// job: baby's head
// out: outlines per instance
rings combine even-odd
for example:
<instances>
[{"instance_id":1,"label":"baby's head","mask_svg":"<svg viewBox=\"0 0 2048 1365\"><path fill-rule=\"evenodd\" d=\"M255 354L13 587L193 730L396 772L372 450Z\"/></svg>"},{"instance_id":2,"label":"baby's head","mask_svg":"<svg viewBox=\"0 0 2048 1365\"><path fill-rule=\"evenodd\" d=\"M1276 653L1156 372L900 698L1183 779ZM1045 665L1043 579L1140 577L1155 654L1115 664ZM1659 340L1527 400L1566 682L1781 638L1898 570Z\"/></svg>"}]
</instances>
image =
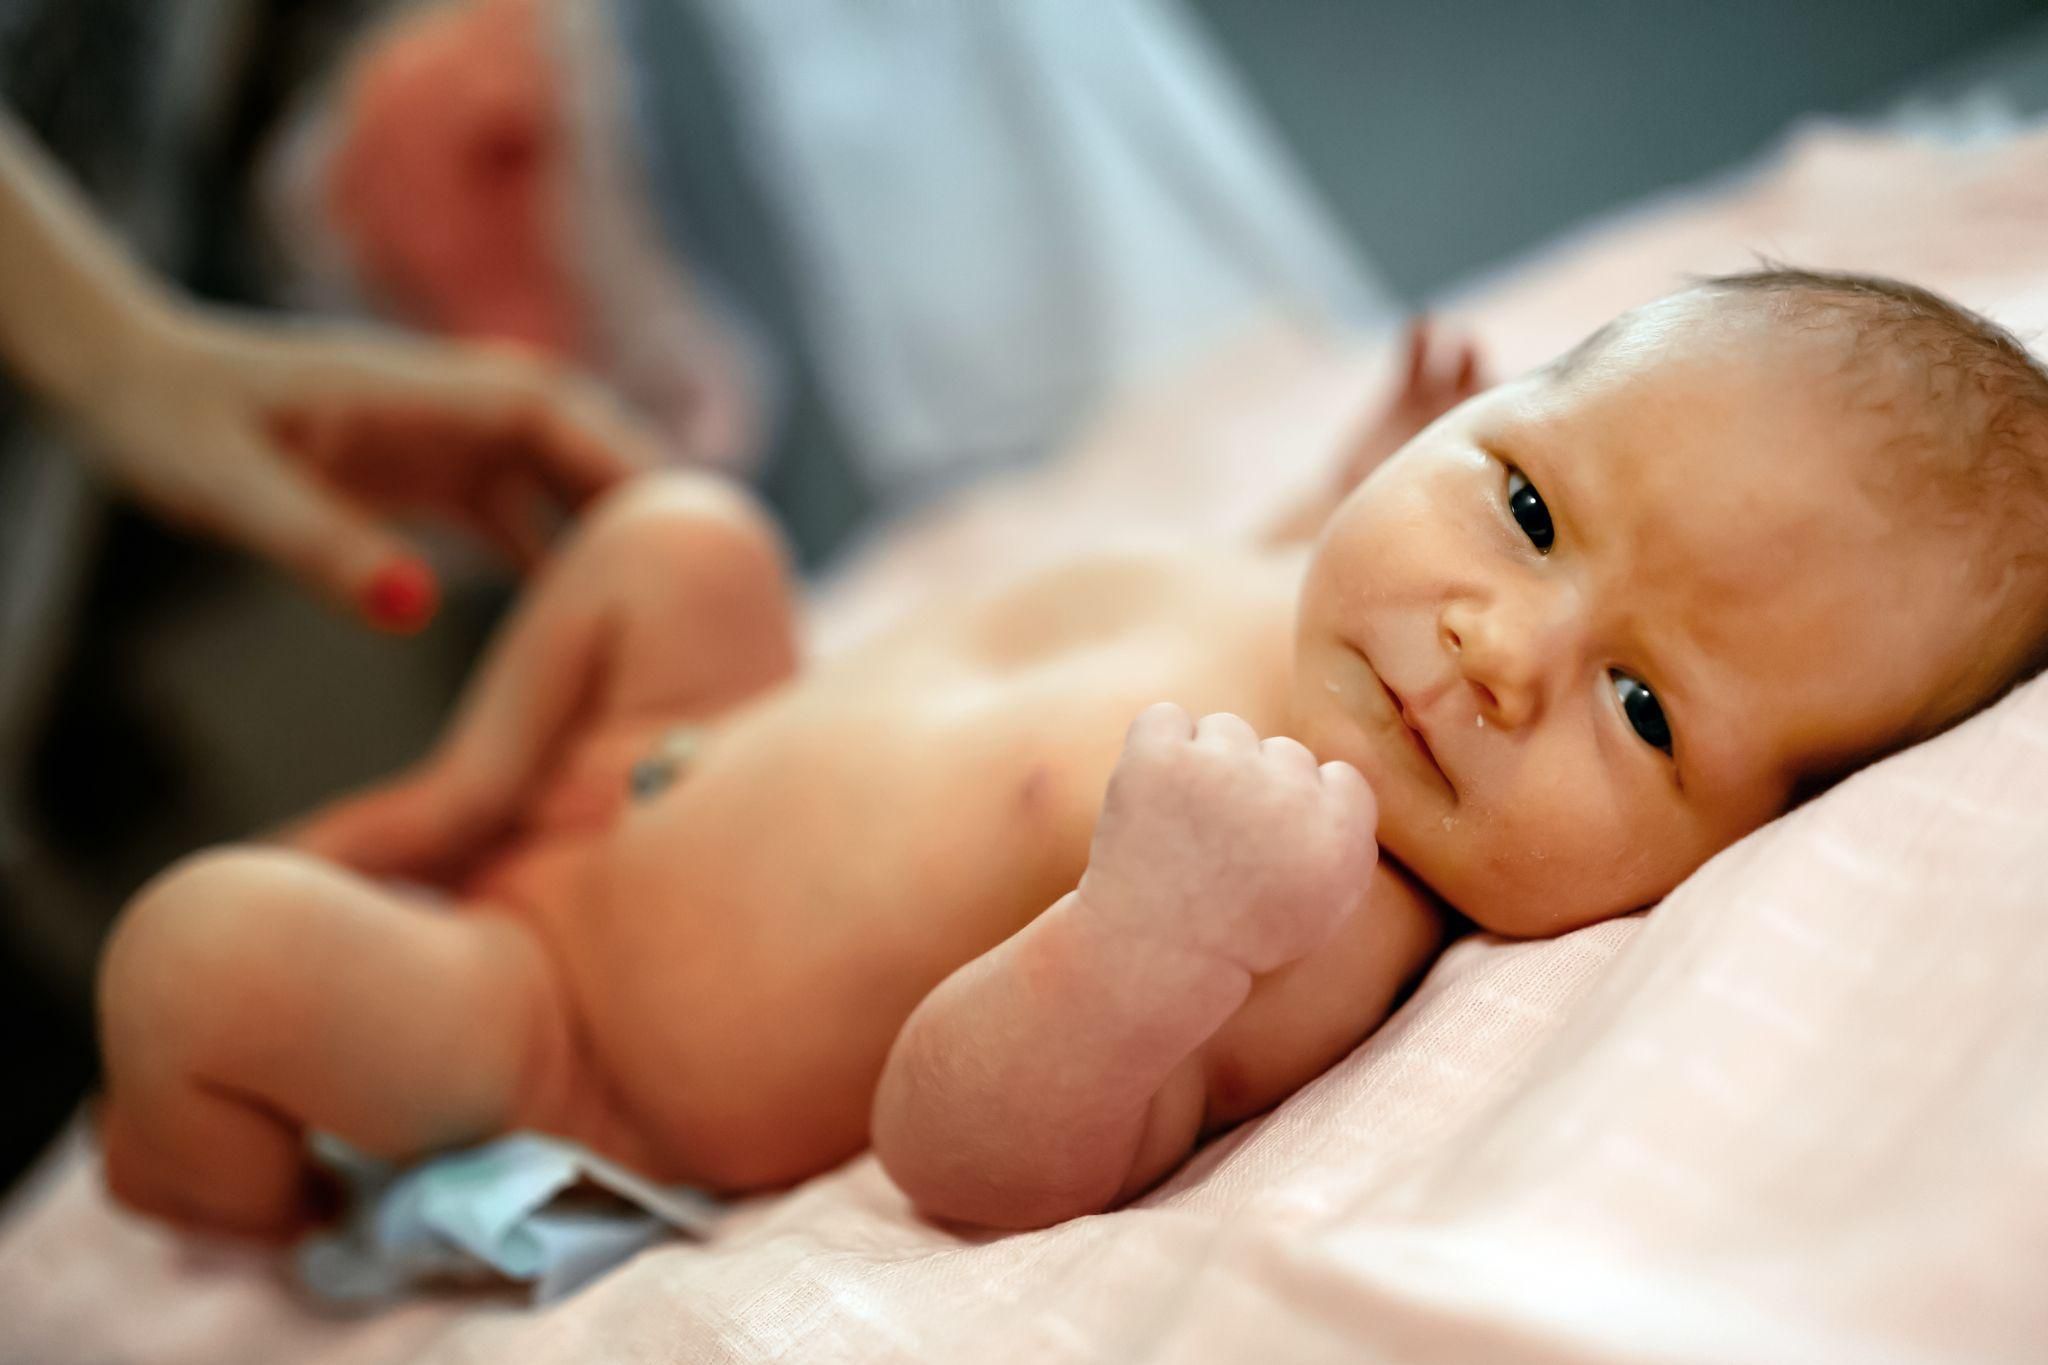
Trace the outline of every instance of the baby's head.
<instances>
[{"instance_id":1,"label":"baby's head","mask_svg":"<svg viewBox=\"0 0 2048 1365\"><path fill-rule=\"evenodd\" d=\"M1353 761L1379 794L1382 847L1480 926L1510 934L1552 934L1653 902L1715 852L1856 767L1956 723L2048 663L2048 374L2006 333L1935 295L1890 280L1774 269L1715 279L1620 317L1550 367L1466 402L1424 431L1370 476L1330 519L1300 599L1294 690L1296 732L1323 756Z\"/></svg>"}]
</instances>

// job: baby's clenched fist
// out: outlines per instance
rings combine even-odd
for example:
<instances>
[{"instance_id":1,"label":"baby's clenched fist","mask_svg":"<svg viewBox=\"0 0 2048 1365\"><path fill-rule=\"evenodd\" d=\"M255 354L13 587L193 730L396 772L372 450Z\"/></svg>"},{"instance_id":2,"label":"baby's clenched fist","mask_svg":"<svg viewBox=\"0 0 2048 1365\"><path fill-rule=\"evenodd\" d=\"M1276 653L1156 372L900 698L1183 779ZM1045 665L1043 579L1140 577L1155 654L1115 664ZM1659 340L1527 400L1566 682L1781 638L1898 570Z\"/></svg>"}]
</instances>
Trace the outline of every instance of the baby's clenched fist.
<instances>
[{"instance_id":1,"label":"baby's clenched fist","mask_svg":"<svg viewBox=\"0 0 2048 1365\"><path fill-rule=\"evenodd\" d=\"M1242 718L1220 712L1195 723L1183 708L1163 702L1150 707L1134 721L1109 785L1078 895L1085 911L1130 932L1219 955L1255 973L1269 972L1305 956L1324 943L1364 897L1376 858L1376 801L1358 770L1338 761L1320 765L1303 745L1284 736L1262 740Z\"/></svg>"}]
</instances>

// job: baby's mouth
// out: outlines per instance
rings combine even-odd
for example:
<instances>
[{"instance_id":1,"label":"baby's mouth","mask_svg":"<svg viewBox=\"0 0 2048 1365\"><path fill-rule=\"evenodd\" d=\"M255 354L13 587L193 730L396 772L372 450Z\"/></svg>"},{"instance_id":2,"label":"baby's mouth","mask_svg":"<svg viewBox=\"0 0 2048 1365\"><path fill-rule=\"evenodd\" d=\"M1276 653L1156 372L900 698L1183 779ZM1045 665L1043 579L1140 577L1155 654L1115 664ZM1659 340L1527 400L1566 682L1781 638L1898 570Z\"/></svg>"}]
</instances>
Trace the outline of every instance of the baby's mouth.
<instances>
[{"instance_id":1,"label":"baby's mouth","mask_svg":"<svg viewBox=\"0 0 2048 1365\"><path fill-rule=\"evenodd\" d=\"M1400 695L1386 681L1361 648L1350 646L1364 663L1382 692L1393 716L1399 723L1418 755L1448 788L1452 785L1447 774L1438 760L1428 740L1419 718Z\"/></svg>"},{"instance_id":2,"label":"baby's mouth","mask_svg":"<svg viewBox=\"0 0 2048 1365\"><path fill-rule=\"evenodd\" d=\"M1381 684L1387 694L1399 720L1421 756L1445 783L1449 785L1448 776L1437 759L1418 718L1403 698L1381 679Z\"/></svg>"}]
</instances>

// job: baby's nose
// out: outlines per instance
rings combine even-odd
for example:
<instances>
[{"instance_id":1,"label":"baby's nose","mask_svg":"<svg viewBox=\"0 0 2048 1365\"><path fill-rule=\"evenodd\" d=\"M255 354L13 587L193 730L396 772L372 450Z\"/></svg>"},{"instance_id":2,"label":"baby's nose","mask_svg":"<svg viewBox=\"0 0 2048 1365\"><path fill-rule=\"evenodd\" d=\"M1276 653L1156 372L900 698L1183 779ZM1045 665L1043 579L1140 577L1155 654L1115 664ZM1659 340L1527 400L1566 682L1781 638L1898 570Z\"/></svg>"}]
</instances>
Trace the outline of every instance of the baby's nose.
<instances>
[{"instance_id":1,"label":"baby's nose","mask_svg":"<svg viewBox=\"0 0 2048 1365\"><path fill-rule=\"evenodd\" d=\"M1453 603L1440 616L1438 639L1473 692L1480 717L1488 724L1509 730L1534 722L1544 708L1549 657L1559 652L1554 630L1545 630L1534 614L1518 613L1502 604L1488 605Z\"/></svg>"}]
</instances>

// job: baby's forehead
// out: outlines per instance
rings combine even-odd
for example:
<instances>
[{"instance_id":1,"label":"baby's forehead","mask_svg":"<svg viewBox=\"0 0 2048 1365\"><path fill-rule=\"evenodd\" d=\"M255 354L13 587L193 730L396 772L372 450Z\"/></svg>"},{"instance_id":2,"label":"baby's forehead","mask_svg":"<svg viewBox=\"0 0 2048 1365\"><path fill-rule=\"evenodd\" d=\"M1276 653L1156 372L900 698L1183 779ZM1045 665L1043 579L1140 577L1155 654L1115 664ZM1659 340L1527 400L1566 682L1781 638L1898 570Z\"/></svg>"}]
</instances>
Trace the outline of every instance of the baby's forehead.
<instances>
[{"instance_id":1,"label":"baby's forehead","mask_svg":"<svg viewBox=\"0 0 2048 1365\"><path fill-rule=\"evenodd\" d=\"M1757 292L1702 285L1624 312L1538 374L1558 385L1592 397L1645 385L1695 406L1743 403L1773 413L1800 410L1824 419L1863 449L1878 451L1952 444L1958 431L1984 420L1985 397L1958 353L1958 332L1933 323L1906 325L1800 290Z\"/></svg>"},{"instance_id":2,"label":"baby's forehead","mask_svg":"<svg viewBox=\"0 0 2048 1365\"><path fill-rule=\"evenodd\" d=\"M1521 408L1532 439L1554 441L1562 458L1615 503L1652 549L1675 563L1689 555L1698 574L1751 580L1780 571L1789 556L1896 559L1902 546L1931 546L1974 570L1996 561L1983 547L2007 539L1998 532L1999 512L1970 475L1970 451L1982 414L1921 373L1926 357L1864 337L1824 317L1785 313L1756 300L1695 290L1623 316L1609 335L1575 361L1536 372Z\"/></svg>"},{"instance_id":3,"label":"baby's forehead","mask_svg":"<svg viewBox=\"0 0 2048 1365\"><path fill-rule=\"evenodd\" d=\"M1587 483L1586 500L1627 505L1636 519L1670 522L1676 532L1718 516L1717 536L1811 531L1837 523L1875 529L1868 505L1843 483L1879 458L1897 433L1881 415L1847 407L1831 386L1829 346L1718 314L1702 320L1681 313L1674 317L1639 316L1577 365L1538 371L1504 402L1504 424L1517 440L1541 447L1562 481Z\"/></svg>"},{"instance_id":4,"label":"baby's forehead","mask_svg":"<svg viewBox=\"0 0 2048 1365\"><path fill-rule=\"evenodd\" d=\"M1838 313L1797 311L1779 300L1698 288L1662 297L1616 316L1538 373L1562 386L1576 384L1593 391L1661 375L1710 375L1724 382L1768 387L1777 382L1840 376L1860 351L1869 351L1859 330Z\"/></svg>"}]
</instances>

